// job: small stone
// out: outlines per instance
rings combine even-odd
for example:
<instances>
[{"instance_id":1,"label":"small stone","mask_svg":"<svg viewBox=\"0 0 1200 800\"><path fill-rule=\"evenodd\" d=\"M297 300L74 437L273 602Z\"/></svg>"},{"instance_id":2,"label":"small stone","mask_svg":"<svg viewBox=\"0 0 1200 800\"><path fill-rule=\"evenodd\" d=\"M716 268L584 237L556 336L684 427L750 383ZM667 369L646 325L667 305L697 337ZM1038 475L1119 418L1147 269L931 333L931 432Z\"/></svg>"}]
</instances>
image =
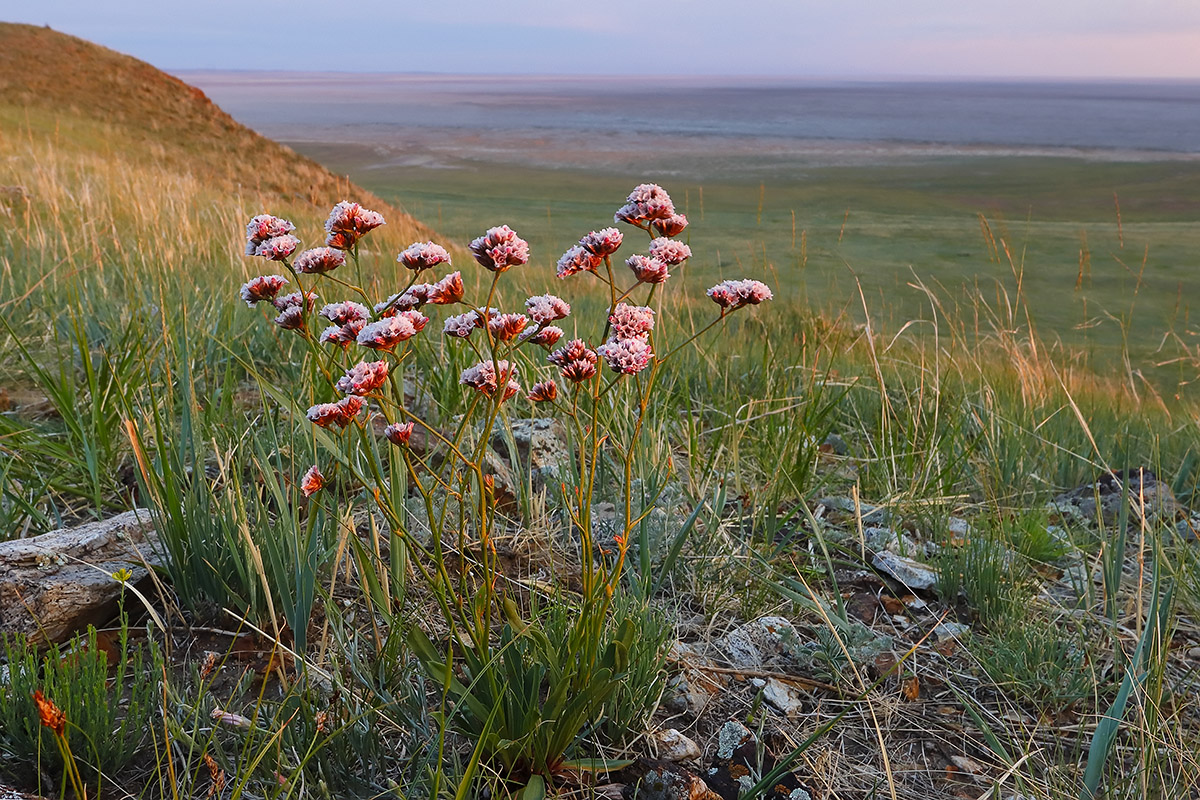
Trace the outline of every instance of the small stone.
<instances>
[{"instance_id":1,"label":"small stone","mask_svg":"<svg viewBox=\"0 0 1200 800\"><path fill-rule=\"evenodd\" d=\"M827 451L839 456L846 456L849 452L849 447L843 438L835 433L831 433L826 436L821 445L821 449L827 449Z\"/></svg>"},{"instance_id":2,"label":"small stone","mask_svg":"<svg viewBox=\"0 0 1200 800\"><path fill-rule=\"evenodd\" d=\"M872 564L884 574L913 590L926 590L931 589L937 584L938 574L934 569L916 560L898 555L889 551L885 550L876 554L872 559Z\"/></svg>"},{"instance_id":3,"label":"small stone","mask_svg":"<svg viewBox=\"0 0 1200 800\"><path fill-rule=\"evenodd\" d=\"M772 677L766 682L762 698L770 705L786 716L790 717L797 713L803 708L804 702L799 692L794 687Z\"/></svg>"},{"instance_id":4,"label":"small stone","mask_svg":"<svg viewBox=\"0 0 1200 800\"><path fill-rule=\"evenodd\" d=\"M674 728L654 732L650 737L661 759L672 762L684 762L697 760L701 757L702 752L697 743Z\"/></svg>"},{"instance_id":5,"label":"small stone","mask_svg":"<svg viewBox=\"0 0 1200 800\"><path fill-rule=\"evenodd\" d=\"M971 630L969 625L956 622L944 622L934 627L934 633L940 639L958 638Z\"/></svg>"},{"instance_id":6,"label":"small stone","mask_svg":"<svg viewBox=\"0 0 1200 800\"><path fill-rule=\"evenodd\" d=\"M767 616L741 625L716 642L716 648L732 666L745 668L758 667L768 664L788 660L786 656L799 640L798 634L790 621L779 616Z\"/></svg>"}]
</instances>

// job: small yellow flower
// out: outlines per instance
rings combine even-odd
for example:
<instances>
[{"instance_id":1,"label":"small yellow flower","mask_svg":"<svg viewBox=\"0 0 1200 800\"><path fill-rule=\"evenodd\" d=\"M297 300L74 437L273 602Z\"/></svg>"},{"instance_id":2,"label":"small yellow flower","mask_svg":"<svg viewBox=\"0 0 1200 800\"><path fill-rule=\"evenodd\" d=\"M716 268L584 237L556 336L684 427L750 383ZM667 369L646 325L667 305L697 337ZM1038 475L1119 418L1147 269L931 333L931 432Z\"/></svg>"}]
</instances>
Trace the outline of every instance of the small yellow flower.
<instances>
[{"instance_id":1,"label":"small yellow flower","mask_svg":"<svg viewBox=\"0 0 1200 800\"><path fill-rule=\"evenodd\" d=\"M114 580L120 583L125 583L131 580L133 576L132 571L127 568L121 568L114 572L111 576Z\"/></svg>"}]
</instances>

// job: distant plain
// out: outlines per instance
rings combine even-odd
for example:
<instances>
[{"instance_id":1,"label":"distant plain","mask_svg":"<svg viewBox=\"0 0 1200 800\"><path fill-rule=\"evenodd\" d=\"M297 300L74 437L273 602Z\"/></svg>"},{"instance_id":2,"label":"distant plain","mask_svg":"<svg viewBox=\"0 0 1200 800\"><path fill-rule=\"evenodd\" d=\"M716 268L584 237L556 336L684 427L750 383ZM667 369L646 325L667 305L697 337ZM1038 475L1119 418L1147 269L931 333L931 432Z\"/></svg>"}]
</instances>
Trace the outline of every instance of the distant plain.
<instances>
[{"instance_id":1,"label":"distant plain","mask_svg":"<svg viewBox=\"0 0 1200 800\"><path fill-rule=\"evenodd\" d=\"M1189 380L1178 358L1200 343L1189 309L1200 283L1200 138L1200 87L1192 84L859 84L743 83L697 79L581 79L190 73L184 75L240 120L389 199L452 240L465 242L492 225L508 223L533 243L536 264L551 267L556 257L614 208L633 185L646 179L664 184L692 220L689 237L696 256L687 269L708 279L746 274L769 280L788 301L861 319L865 308L880 323L896 330L911 318L932 318L931 303L916 281L932 288L962 328L1015 301L1019 284L1040 337L1070 347L1103 372L1128 356L1131 367L1165 389Z\"/></svg>"}]
</instances>

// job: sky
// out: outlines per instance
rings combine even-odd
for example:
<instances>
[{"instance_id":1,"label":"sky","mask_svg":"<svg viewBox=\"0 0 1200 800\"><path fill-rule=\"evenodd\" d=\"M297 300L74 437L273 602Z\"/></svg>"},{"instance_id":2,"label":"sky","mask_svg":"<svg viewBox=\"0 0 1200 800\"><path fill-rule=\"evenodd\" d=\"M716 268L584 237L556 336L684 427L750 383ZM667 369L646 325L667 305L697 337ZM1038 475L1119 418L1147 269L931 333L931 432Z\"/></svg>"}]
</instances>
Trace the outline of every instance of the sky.
<instances>
[{"instance_id":1,"label":"sky","mask_svg":"<svg viewBox=\"0 0 1200 800\"><path fill-rule=\"evenodd\" d=\"M700 75L874 78L1200 78L1200 3L1195 0L735 0L409 0L190 0L52 0L40 3L0 0L0 20L45 25L141 58L165 70L223 69L498 74Z\"/></svg>"}]
</instances>

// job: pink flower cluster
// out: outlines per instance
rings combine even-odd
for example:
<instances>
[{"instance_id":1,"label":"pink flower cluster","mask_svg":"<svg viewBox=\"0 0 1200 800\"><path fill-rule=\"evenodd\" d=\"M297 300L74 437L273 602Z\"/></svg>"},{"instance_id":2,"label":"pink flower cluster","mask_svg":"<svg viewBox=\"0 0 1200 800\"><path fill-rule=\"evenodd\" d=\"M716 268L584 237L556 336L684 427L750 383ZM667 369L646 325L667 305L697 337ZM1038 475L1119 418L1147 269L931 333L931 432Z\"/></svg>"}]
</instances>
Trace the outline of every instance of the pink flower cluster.
<instances>
[{"instance_id":1,"label":"pink flower cluster","mask_svg":"<svg viewBox=\"0 0 1200 800\"><path fill-rule=\"evenodd\" d=\"M524 303L530 316L537 325L542 325L566 318L570 313L570 305L557 296L547 294L528 298Z\"/></svg>"},{"instance_id":2,"label":"pink flower cluster","mask_svg":"<svg viewBox=\"0 0 1200 800\"><path fill-rule=\"evenodd\" d=\"M638 254L627 259L626 264L630 269L639 282L651 284L662 284L670 277L667 264L656 258Z\"/></svg>"},{"instance_id":3,"label":"pink flower cluster","mask_svg":"<svg viewBox=\"0 0 1200 800\"><path fill-rule=\"evenodd\" d=\"M433 241L413 243L398 255L397 261L407 268L416 272L431 268L442 263L451 263L451 259L447 251L442 247L432 242Z\"/></svg>"},{"instance_id":4,"label":"pink flower cluster","mask_svg":"<svg viewBox=\"0 0 1200 800\"><path fill-rule=\"evenodd\" d=\"M293 266L297 272L307 274L323 274L345 265L345 256L343 252L331 247L320 247L303 251L296 257Z\"/></svg>"},{"instance_id":5,"label":"pink flower cluster","mask_svg":"<svg viewBox=\"0 0 1200 800\"><path fill-rule=\"evenodd\" d=\"M513 266L526 264L529 259L529 247L527 242L517 236L515 232L505 224L490 229L482 236L474 240L468 245L476 260L480 265L493 272L502 272Z\"/></svg>"},{"instance_id":6,"label":"pink flower cluster","mask_svg":"<svg viewBox=\"0 0 1200 800\"><path fill-rule=\"evenodd\" d=\"M370 319L370 315L366 307L361 304L349 301L325 305L318 314L334 324L322 331L320 339L321 343L334 343L346 346L355 341L358 334Z\"/></svg>"},{"instance_id":7,"label":"pink flower cluster","mask_svg":"<svg viewBox=\"0 0 1200 800\"><path fill-rule=\"evenodd\" d=\"M270 215L262 214L251 219L246 228L247 241L245 252L246 256L256 256L274 260L284 260L293 253L299 245L299 240L290 233L296 228L290 221Z\"/></svg>"},{"instance_id":8,"label":"pink flower cluster","mask_svg":"<svg viewBox=\"0 0 1200 800\"><path fill-rule=\"evenodd\" d=\"M487 325L489 332L494 339L501 342L510 341L518 337L527 326L529 319L524 314L504 313L489 318Z\"/></svg>"},{"instance_id":9,"label":"pink flower cluster","mask_svg":"<svg viewBox=\"0 0 1200 800\"><path fill-rule=\"evenodd\" d=\"M536 345L552 347L559 341L564 334L564 330L556 326L545 326L527 332L521 338L522 343L527 342Z\"/></svg>"},{"instance_id":10,"label":"pink flower cluster","mask_svg":"<svg viewBox=\"0 0 1200 800\"><path fill-rule=\"evenodd\" d=\"M263 301L273 301L283 286L289 282L286 277L277 274L261 276L252 279L241 287L241 297L250 308Z\"/></svg>"},{"instance_id":11,"label":"pink flower cluster","mask_svg":"<svg viewBox=\"0 0 1200 800\"><path fill-rule=\"evenodd\" d=\"M612 334L607 342L597 348L597 353L604 358L611 369L621 374L634 374L643 370L648 366L653 356L653 350L649 342L649 337L654 325L654 311L648 307L619 303L609 318Z\"/></svg>"},{"instance_id":12,"label":"pink flower cluster","mask_svg":"<svg viewBox=\"0 0 1200 800\"><path fill-rule=\"evenodd\" d=\"M273 321L280 327L287 330L305 330L305 313L312 310L318 297L317 293L309 291L304 293L296 292L274 298L273 303L280 313Z\"/></svg>"},{"instance_id":13,"label":"pink flower cluster","mask_svg":"<svg viewBox=\"0 0 1200 800\"><path fill-rule=\"evenodd\" d=\"M344 428L362 411L366 404L364 398L357 395L350 395L335 403L325 403L315 405L309 408L306 415L309 420L320 427L327 428L333 426Z\"/></svg>"},{"instance_id":14,"label":"pink flower cluster","mask_svg":"<svg viewBox=\"0 0 1200 800\"><path fill-rule=\"evenodd\" d=\"M317 465L312 465L302 478L301 483L301 489L305 497L310 497L325 486L327 482Z\"/></svg>"},{"instance_id":15,"label":"pink flower cluster","mask_svg":"<svg viewBox=\"0 0 1200 800\"><path fill-rule=\"evenodd\" d=\"M657 184L639 184L628 196L626 202L614 215L614 221L628 223L647 230L652 225L663 236L674 236L683 231L688 224L685 216L676 213L673 203L668 193Z\"/></svg>"},{"instance_id":16,"label":"pink flower cluster","mask_svg":"<svg viewBox=\"0 0 1200 800\"><path fill-rule=\"evenodd\" d=\"M660 237L651 241L649 248L649 256L669 266L677 266L692 256L691 248L686 244L669 238Z\"/></svg>"},{"instance_id":17,"label":"pink flower cluster","mask_svg":"<svg viewBox=\"0 0 1200 800\"><path fill-rule=\"evenodd\" d=\"M526 398L533 402L553 402L557 396L557 384L553 381L543 381L532 386Z\"/></svg>"},{"instance_id":18,"label":"pink flower cluster","mask_svg":"<svg viewBox=\"0 0 1200 800\"><path fill-rule=\"evenodd\" d=\"M405 423L395 423L388 425L384 428L384 435L389 441L398 446L403 446L408 444L416 424L412 421Z\"/></svg>"},{"instance_id":19,"label":"pink flower cluster","mask_svg":"<svg viewBox=\"0 0 1200 800\"><path fill-rule=\"evenodd\" d=\"M428 318L419 312L410 310L400 312L391 317L386 317L366 325L359 332L356 341L361 346L378 350L391 350L398 344L410 338L423 329L428 322Z\"/></svg>"},{"instance_id":20,"label":"pink flower cluster","mask_svg":"<svg viewBox=\"0 0 1200 800\"><path fill-rule=\"evenodd\" d=\"M621 231L613 226L589 233L579 240L579 245L592 254L599 257L610 256L618 250L623 240L623 235Z\"/></svg>"},{"instance_id":21,"label":"pink flower cluster","mask_svg":"<svg viewBox=\"0 0 1200 800\"><path fill-rule=\"evenodd\" d=\"M707 295L722 308L722 313L739 308L746 305L755 305L774 298L770 288L760 281L749 279L741 280L726 280L707 290Z\"/></svg>"},{"instance_id":22,"label":"pink flower cluster","mask_svg":"<svg viewBox=\"0 0 1200 800\"><path fill-rule=\"evenodd\" d=\"M654 327L655 312L652 308L641 306L634 306L619 302L609 318L614 337L623 339L647 337Z\"/></svg>"},{"instance_id":23,"label":"pink flower cluster","mask_svg":"<svg viewBox=\"0 0 1200 800\"><path fill-rule=\"evenodd\" d=\"M506 400L520 392L520 386L517 380L516 366L505 360L485 360L463 371L460 377L460 383L475 389L489 398L493 398L498 391L502 391L501 400ZM502 383L504 388L500 389Z\"/></svg>"},{"instance_id":24,"label":"pink flower cluster","mask_svg":"<svg viewBox=\"0 0 1200 800\"><path fill-rule=\"evenodd\" d=\"M570 341L563 347L549 354L547 360L559 368L561 375L567 380L577 383L593 378L597 371L596 365L599 359L597 353L589 348L583 340L575 339Z\"/></svg>"},{"instance_id":25,"label":"pink flower cluster","mask_svg":"<svg viewBox=\"0 0 1200 800\"><path fill-rule=\"evenodd\" d=\"M574 245L561 256L556 265L556 274L558 278L563 279L584 271L596 272L604 263L603 258L591 252L581 245Z\"/></svg>"},{"instance_id":26,"label":"pink flower cluster","mask_svg":"<svg viewBox=\"0 0 1200 800\"><path fill-rule=\"evenodd\" d=\"M341 250L349 250L367 233L385 224L383 216L377 212L366 209L357 203L342 200L333 208L325 224L327 246Z\"/></svg>"},{"instance_id":27,"label":"pink flower cluster","mask_svg":"<svg viewBox=\"0 0 1200 800\"><path fill-rule=\"evenodd\" d=\"M427 303L438 305L447 305L459 302L466 291L460 273L456 271L445 276L436 283L426 283L414 284L404 291L394 295L387 300L376 305L374 309L376 313L385 316L392 316L398 311L406 311L419 308Z\"/></svg>"},{"instance_id":28,"label":"pink flower cluster","mask_svg":"<svg viewBox=\"0 0 1200 800\"><path fill-rule=\"evenodd\" d=\"M335 388L344 394L351 395L365 396L380 389L387 379L389 372L388 363L384 360L373 362L361 362L352 367L337 383Z\"/></svg>"}]
</instances>

